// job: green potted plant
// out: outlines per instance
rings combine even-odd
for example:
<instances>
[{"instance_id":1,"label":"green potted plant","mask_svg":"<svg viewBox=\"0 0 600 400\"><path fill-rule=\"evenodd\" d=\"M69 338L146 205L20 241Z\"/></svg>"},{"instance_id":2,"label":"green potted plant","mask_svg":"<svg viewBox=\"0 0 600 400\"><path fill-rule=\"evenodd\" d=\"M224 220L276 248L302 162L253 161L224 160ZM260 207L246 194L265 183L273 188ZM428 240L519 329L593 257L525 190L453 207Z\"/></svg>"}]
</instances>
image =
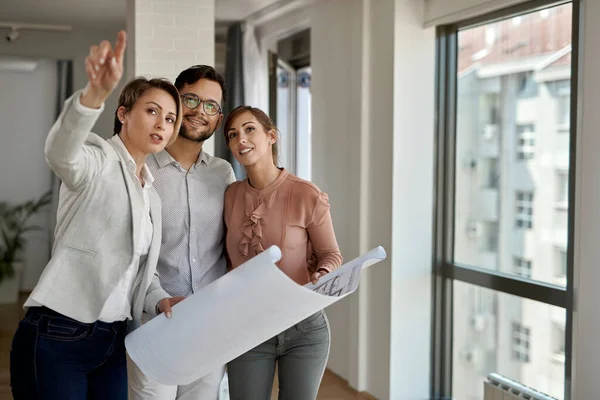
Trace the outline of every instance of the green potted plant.
<instances>
[{"instance_id":1,"label":"green potted plant","mask_svg":"<svg viewBox=\"0 0 600 400\"><path fill-rule=\"evenodd\" d=\"M44 207L51 203L52 194L50 190L38 199L34 199L18 205L11 205L6 202L0 202L0 302L14 302L18 301L19 284L19 278L22 262L21 256L26 243L25 236L27 232L35 230L41 230L41 228L28 223L30 218L37 213Z\"/></svg>"}]
</instances>

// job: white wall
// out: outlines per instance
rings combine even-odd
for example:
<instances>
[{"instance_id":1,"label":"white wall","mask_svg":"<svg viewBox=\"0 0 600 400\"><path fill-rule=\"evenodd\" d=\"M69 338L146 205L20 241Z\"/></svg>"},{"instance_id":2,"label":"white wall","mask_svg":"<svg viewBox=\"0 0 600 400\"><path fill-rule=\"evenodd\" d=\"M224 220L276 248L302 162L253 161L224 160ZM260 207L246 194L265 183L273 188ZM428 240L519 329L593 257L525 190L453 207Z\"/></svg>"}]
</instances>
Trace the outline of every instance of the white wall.
<instances>
[{"instance_id":1,"label":"white wall","mask_svg":"<svg viewBox=\"0 0 600 400\"><path fill-rule=\"evenodd\" d=\"M311 18L313 14L313 10L312 6L307 6L299 9L295 9L272 20L264 22L256 27L256 35L260 40L261 47L265 52L269 50L275 52L277 51L277 41L290 36L311 26Z\"/></svg>"},{"instance_id":2,"label":"white wall","mask_svg":"<svg viewBox=\"0 0 600 400\"><path fill-rule=\"evenodd\" d=\"M360 185L360 222L359 233L361 253L380 245L384 247L388 254L387 260L368 270L363 277L361 290L356 299L358 307L351 307L351 321L358 315L358 389L366 391L380 399L391 398L390 387L390 362L393 355L391 347L391 307L392 263L396 258L395 250L392 246L392 200L394 168L394 82L394 46L395 2L370 0L362 3L362 41L363 45L362 62L361 93L355 100L361 101L362 119L360 147L361 166Z\"/></svg>"},{"instance_id":3,"label":"white wall","mask_svg":"<svg viewBox=\"0 0 600 400\"><path fill-rule=\"evenodd\" d=\"M432 274L432 253L434 194L434 173L435 151L434 138L435 116L435 29L423 29L419 21L423 14L424 3L411 0L396 0L394 46L394 105L393 120L394 124L393 161L393 211L391 315L391 366L390 371L391 399L429 399L430 373Z\"/></svg>"},{"instance_id":4,"label":"white wall","mask_svg":"<svg viewBox=\"0 0 600 400\"><path fill-rule=\"evenodd\" d=\"M378 245L384 246L388 253L388 260L366 271L358 292L344 302L332 306L329 311L334 335L329 367L349 380L350 385L381 399L407 399L426 398L429 394L430 348L433 179L434 79L434 30L422 30L423 3L408 0L386 1L364 0L351 2L336 1L320 2L315 8L311 26L311 62L313 70L313 180L330 194L337 237L344 256L349 259Z\"/></svg>"},{"instance_id":5,"label":"white wall","mask_svg":"<svg viewBox=\"0 0 600 400\"><path fill-rule=\"evenodd\" d=\"M341 1L319 1L314 6L311 19L312 113L312 181L329 194L334 225L339 246L345 259L349 260L359 255L360 247L359 227L360 211L361 118L362 40L362 0ZM362 390L358 385L358 322L356 314L351 315L351 303L356 300L356 294L333 305L327 310L332 330L332 339L329 368L344 378L349 380L351 385Z\"/></svg>"},{"instance_id":6,"label":"white wall","mask_svg":"<svg viewBox=\"0 0 600 400\"><path fill-rule=\"evenodd\" d=\"M0 55L7 55L28 57L73 60L74 64L74 91L83 88L87 82L84 63L91 45L100 43L103 39L109 40L114 44L118 30L112 29L102 30L76 27L70 32L65 33L59 32L31 31L25 31L21 33L19 39L13 43L9 43L4 40L0 41ZM120 85L106 102L106 110L100 117L92 131L106 138L112 136L112 130L118 92L123 85L124 78ZM122 24L125 25L125 16Z\"/></svg>"},{"instance_id":7,"label":"white wall","mask_svg":"<svg viewBox=\"0 0 600 400\"><path fill-rule=\"evenodd\" d=\"M0 71L0 119L3 123L0 127L0 172L0 201L6 201L13 205L37 198L50 189L51 181L51 172L44 158L44 146L46 137L56 117L57 68L55 60L39 60L36 70L30 72L18 71ZM30 222L44 229L40 232L32 232L26 235L27 243L24 254L25 271L21 275L20 289L24 291L32 291L49 258L49 207L44 211L32 218Z\"/></svg>"}]
</instances>

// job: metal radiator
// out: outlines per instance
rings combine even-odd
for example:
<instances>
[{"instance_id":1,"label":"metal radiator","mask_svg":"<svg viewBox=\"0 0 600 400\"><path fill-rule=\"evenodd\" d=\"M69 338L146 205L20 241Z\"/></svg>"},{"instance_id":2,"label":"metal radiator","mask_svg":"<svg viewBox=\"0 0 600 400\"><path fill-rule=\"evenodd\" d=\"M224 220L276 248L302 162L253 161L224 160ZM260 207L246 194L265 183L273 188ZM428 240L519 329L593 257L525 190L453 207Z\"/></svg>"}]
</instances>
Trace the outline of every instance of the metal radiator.
<instances>
[{"instance_id":1,"label":"metal radiator","mask_svg":"<svg viewBox=\"0 0 600 400\"><path fill-rule=\"evenodd\" d=\"M528 387L515 381L498 374L494 373L488 375L487 380L484 384L484 400L556 400L555 398Z\"/></svg>"}]
</instances>

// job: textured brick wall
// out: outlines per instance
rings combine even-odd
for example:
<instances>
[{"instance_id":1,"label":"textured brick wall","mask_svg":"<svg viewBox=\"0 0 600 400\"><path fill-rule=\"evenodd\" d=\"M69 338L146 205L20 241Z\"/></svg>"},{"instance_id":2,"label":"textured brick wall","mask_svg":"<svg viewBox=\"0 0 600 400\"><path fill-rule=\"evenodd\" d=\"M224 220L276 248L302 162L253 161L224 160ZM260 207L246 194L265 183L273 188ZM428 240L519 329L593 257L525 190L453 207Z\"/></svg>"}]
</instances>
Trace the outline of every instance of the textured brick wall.
<instances>
[{"instance_id":1,"label":"textured brick wall","mask_svg":"<svg viewBox=\"0 0 600 400\"><path fill-rule=\"evenodd\" d=\"M133 75L142 75L163 76L173 80L181 70L195 64L205 64L214 65L215 41L215 11L214 0L128 0L128 31L135 33L132 41L135 61Z\"/></svg>"}]
</instances>

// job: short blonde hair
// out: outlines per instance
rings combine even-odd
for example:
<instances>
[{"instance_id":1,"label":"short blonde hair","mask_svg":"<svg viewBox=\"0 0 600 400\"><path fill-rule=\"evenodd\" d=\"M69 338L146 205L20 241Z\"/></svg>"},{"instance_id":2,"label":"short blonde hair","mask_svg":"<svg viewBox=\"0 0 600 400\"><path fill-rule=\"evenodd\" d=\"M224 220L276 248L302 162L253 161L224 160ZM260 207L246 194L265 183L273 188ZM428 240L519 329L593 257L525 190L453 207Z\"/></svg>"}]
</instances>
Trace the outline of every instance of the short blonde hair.
<instances>
[{"instance_id":1,"label":"short blonde hair","mask_svg":"<svg viewBox=\"0 0 600 400\"><path fill-rule=\"evenodd\" d=\"M167 147L174 143L177 138L182 122L182 111L181 98L179 92L171 82L165 78L155 78L149 79L145 77L136 77L130 81L124 86L119 95L117 109L115 110L114 129L114 135L119 134L122 128L122 124L118 116L118 111L120 107L124 107L127 112L131 111L136 102L147 90L155 88L165 91L172 97L176 104L177 110L177 115L174 128L174 132L166 146Z\"/></svg>"}]
</instances>

